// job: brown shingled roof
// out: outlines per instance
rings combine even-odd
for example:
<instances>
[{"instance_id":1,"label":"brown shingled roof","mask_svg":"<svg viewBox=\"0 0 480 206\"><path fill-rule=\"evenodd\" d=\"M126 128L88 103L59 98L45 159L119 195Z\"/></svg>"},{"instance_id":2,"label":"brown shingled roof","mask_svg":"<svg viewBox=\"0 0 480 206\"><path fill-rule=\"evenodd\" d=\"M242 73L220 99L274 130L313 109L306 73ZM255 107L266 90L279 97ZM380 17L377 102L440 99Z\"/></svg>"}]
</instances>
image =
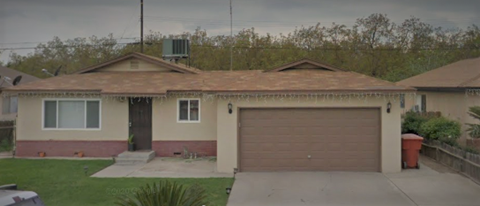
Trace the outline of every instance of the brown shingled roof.
<instances>
[{"instance_id":1,"label":"brown shingled roof","mask_svg":"<svg viewBox=\"0 0 480 206\"><path fill-rule=\"evenodd\" d=\"M476 58L463 60L441 67L421 74L398 82L397 84L400 85L421 88L469 88L480 87L480 58Z\"/></svg>"},{"instance_id":2,"label":"brown shingled roof","mask_svg":"<svg viewBox=\"0 0 480 206\"><path fill-rule=\"evenodd\" d=\"M207 71L192 73L164 72L147 71L125 72L91 72L60 76L42 80L34 83L12 88L10 92L47 92L70 91L75 92L86 91L112 95L164 95L169 92L204 92L247 93L266 92L270 93L287 92L376 92L391 92L414 91L414 89L396 85L392 83L352 72L348 72L337 69L333 70L325 70L322 64L322 69L294 70L290 69L285 71L267 72L260 70L226 71ZM302 60L290 65L290 67L306 63Z\"/></svg>"}]
</instances>

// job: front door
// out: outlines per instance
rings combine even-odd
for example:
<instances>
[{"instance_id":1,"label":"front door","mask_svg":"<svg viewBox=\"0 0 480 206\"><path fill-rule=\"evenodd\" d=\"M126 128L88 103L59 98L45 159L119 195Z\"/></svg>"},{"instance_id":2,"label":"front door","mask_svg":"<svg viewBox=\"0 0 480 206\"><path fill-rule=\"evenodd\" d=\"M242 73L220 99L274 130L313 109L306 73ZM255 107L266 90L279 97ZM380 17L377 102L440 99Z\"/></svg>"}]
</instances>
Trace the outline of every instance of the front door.
<instances>
[{"instance_id":1,"label":"front door","mask_svg":"<svg viewBox=\"0 0 480 206\"><path fill-rule=\"evenodd\" d=\"M130 98L129 101L129 133L134 135L134 140L136 150L151 150L152 140L152 98Z\"/></svg>"}]
</instances>

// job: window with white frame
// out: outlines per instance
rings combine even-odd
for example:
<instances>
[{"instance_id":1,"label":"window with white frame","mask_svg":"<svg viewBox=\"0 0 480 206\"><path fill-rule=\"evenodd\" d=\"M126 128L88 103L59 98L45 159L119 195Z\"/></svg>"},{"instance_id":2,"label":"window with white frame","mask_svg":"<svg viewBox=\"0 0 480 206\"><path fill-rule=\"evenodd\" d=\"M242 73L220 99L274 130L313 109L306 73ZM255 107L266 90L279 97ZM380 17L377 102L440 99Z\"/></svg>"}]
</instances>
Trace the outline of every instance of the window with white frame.
<instances>
[{"instance_id":1,"label":"window with white frame","mask_svg":"<svg viewBox=\"0 0 480 206\"><path fill-rule=\"evenodd\" d=\"M417 95L416 98L416 102L414 106L414 108L412 108L413 111L418 112L426 112L427 110L426 106L426 102L427 100L426 95Z\"/></svg>"},{"instance_id":2,"label":"window with white frame","mask_svg":"<svg viewBox=\"0 0 480 206\"><path fill-rule=\"evenodd\" d=\"M2 114L8 114L17 113L17 107L18 97L14 96L9 96L7 97L3 97L2 107Z\"/></svg>"},{"instance_id":3,"label":"window with white frame","mask_svg":"<svg viewBox=\"0 0 480 206\"><path fill-rule=\"evenodd\" d=\"M178 102L178 122L200 122L200 100L198 99L179 99Z\"/></svg>"},{"instance_id":4,"label":"window with white frame","mask_svg":"<svg viewBox=\"0 0 480 206\"><path fill-rule=\"evenodd\" d=\"M100 100L73 100L44 100L44 116L43 127L46 129L100 129Z\"/></svg>"}]
</instances>

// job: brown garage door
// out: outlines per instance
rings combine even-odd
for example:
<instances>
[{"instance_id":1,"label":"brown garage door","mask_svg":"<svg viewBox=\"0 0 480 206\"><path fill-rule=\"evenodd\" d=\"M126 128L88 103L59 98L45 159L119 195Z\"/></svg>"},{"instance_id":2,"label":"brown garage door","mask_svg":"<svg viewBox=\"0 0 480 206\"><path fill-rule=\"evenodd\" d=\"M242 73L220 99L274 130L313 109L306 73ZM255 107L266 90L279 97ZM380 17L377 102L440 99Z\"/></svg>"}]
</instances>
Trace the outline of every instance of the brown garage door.
<instances>
[{"instance_id":1,"label":"brown garage door","mask_svg":"<svg viewBox=\"0 0 480 206\"><path fill-rule=\"evenodd\" d=\"M239 164L240 171L380 171L380 110L367 108L363 109L330 108L326 109L240 109Z\"/></svg>"}]
</instances>

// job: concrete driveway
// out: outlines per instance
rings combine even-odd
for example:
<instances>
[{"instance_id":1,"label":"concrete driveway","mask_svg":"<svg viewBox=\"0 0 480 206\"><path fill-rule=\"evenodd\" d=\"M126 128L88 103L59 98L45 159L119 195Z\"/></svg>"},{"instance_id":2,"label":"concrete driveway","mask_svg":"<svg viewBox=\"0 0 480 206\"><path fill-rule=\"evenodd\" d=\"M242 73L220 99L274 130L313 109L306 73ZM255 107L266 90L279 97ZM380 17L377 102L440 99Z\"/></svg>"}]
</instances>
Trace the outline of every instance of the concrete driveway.
<instances>
[{"instance_id":1,"label":"concrete driveway","mask_svg":"<svg viewBox=\"0 0 480 206\"><path fill-rule=\"evenodd\" d=\"M391 174L351 172L286 172L264 173L238 173L228 202L228 206L255 206L260 205L264 206L273 205L277 206L296 205L321 205L344 206L349 205L362 206L388 205L397 206L445 206L449 205L480 206L480 186L470 180L447 169L425 160L420 170L406 170L401 173Z\"/></svg>"}]
</instances>

